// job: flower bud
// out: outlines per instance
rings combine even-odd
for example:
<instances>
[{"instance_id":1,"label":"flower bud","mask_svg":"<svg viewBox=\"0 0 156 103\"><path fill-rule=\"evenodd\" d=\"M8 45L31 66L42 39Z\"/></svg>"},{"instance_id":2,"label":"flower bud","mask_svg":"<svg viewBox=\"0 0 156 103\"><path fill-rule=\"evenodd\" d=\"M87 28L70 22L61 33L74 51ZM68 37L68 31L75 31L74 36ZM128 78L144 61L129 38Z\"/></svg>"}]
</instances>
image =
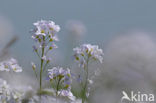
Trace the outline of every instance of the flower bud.
<instances>
[{"instance_id":1,"label":"flower bud","mask_svg":"<svg viewBox=\"0 0 156 103\"><path fill-rule=\"evenodd\" d=\"M49 57L47 60L47 62L48 64L51 60Z\"/></svg>"},{"instance_id":2,"label":"flower bud","mask_svg":"<svg viewBox=\"0 0 156 103\"><path fill-rule=\"evenodd\" d=\"M52 42L53 40L51 37L49 41Z\"/></svg>"},{"instance_id":3,"label":"flower bud","mask_svg":"<svg viewBox=\"0 0 156 103\"><path fill-rule=\"evenodd\" d=\"M50 45L49 50L52 50L54 48L51 46Z\"/></svg>"},{"instance_id":4,"label":"flower bud","mask_svg":"<svg viewBox=\"0 0 156 103\"><path fill-rule=\"evenodd\" d=\"M32 65L32 69L35 70L36 69L36 65L32 62L31 65Z\"/></svg>"},{"instance_id":5,"label":"flower bud","mask_svg":"<svg viewBox=\"0 0 156 103\"><path fill-rule=\"evenodd\" d=\"M35 46L33 46L33 49L36 53L37 51L37 47Z\"/></svg>"}]
</instances>

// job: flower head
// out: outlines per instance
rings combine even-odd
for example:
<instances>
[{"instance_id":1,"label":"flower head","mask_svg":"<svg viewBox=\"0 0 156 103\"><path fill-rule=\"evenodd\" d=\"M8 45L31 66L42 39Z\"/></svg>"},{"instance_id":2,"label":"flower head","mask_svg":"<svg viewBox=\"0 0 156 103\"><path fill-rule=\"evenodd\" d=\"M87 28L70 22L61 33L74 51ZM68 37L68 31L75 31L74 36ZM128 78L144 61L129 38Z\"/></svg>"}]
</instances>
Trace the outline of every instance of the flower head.
<instances>
[{"instance_id":1,"label":"flower head","mask_svg":"<svg viewBox=\"0 0 156 103\"><path fill-rule=\"evenodd\" d=\"M35 27L34 32L32 36L32 38L40 42L41 42L44 37L49 37L52 42L53 40L56 41L58 41L57 35L56 35L58 31L59 33L60 29L59 25L57 25L52 21L40 20L42 21L39 21L35 23L34 24Z\"/></svg>"},{"instance_id":2,"label":"flower head","mask_svg":"<svg viewBox=\"0 0 156 103\"><path fill-rule=\"evenodd\" d=\"M72 93L71 90L71 85L72 81L71 76L70 69L66 68L68 69L64 69L61 67L52 67L54 68L47 70L49 71L48 75L49 79L52 83L56 83L56 96L61 95L59 96L67 97L71 100L75 100L75 98Z\"/></svg>"},{"instance_id":3,"label":"flower head","mask_svg":"<svg viewBox=\"0 0 156 103\"><path fill-rule=\"evenodd\" d=\"M35 34L38 35L42 35L44 36L48 35L52 35L52 36L58 32L60 31L60 27L58 25L54 25L56 24L52 21L40 20L42 21L39 21L35 23L34 22L34 26L36 26L36 30Z\"/></svg>"},{"instance_id":4,"label":"flower head","mask_svg":"<svg viewBox=\"0 0 156 103\"><path fill-rule=\"evenodd\" d=\"M76 98L75 97L70 90L60 90L59 92L60 96L68 97L70 100L75 101Z\"/></svg>"},{"instance_id":5,"label":"flower head","mask_svg":"<svg viewBox=\"0 0 156 103\"><path fill-rule=\"evenodd\" d=\"M102 64L103 59L103 56L104 54L102 49L98 49L100 48L96 45L86 44L84 44L79 47L74 48L73 51L75 52L74 56L76 61L78 61L80 64L80 66L85 66L86 62L86 61L89 57L91 59L100 61Z\"/></svg>"},{"instance_id":6,"label":"flower head","mask_svg":"<svg viewBox=\"0 0 156 103\"><path fill-rule=\"evenodd\" d=\"M11 70L15 72L22 72L22 69L19 65L16 59L12 58L11 59L4 61L0 63L0 71L10 71Z\"/></svg>"},{"instance_id":7,"label":"flower head","mask_svg":"<svg viewBox=\"0 0 156 103\"><path fill-rule=\"evenodd\" d=\"M46 59L46 55L48 52L49 51L53 49L53 48L57 48L57 45L54 43L57 41L59 41L57 34L60 30L60 29L59 25L57 25L52 21L40 20L42 21L36 21L38 22L34 23L35 28L34 29L32 32L32 39L36 42L38 43L33 46L33 50L36 52L39 57L45 60ZM39 51L41 51L44 47L44 56L39 56Z\"/></svg>"},{"instance_id":8,"label":"flower head","mask_svg":"<svg viewBox=\"0 0 156 103\"><path fill-rule=\"evenodd\" d=\"M63 89L70 89L71 81L72 83L71 76L70 69L66 68L68 69L64 69L61 67L53 67L53 68L48 70L49 73L48 74L49 79L52 80L60 80L60 82L62 82Z\"/></svg>"}]
</instances>

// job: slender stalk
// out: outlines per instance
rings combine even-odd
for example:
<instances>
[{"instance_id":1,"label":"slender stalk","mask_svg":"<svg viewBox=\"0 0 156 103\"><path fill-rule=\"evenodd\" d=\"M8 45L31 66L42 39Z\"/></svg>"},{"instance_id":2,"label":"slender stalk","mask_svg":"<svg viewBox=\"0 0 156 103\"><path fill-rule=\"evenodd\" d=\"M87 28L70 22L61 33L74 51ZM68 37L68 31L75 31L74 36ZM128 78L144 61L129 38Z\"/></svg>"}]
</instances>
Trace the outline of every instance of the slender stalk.
<instances>
[{"instance_id":1,"label":"slender stalk","mask_svg":"<svg viewBox=\"0 0 156 103\"><path fill-rule=\"evenodd\" d=\"M42 78L43 66L44 61L41 57L41 63L40 76L40 92L42 89ZM42 47L42 58L44 55L44 47Z\"/></svg>"},{"instance_id":2,"label":"slender stalk","mask_svg":"<svg viewBox=\"0 0 156 103\"><path fill-rule=\"evenodd\" d=\"M88 66L89 60L89 56L88 56L85 70L86 70L86 78L84 87L83 92L82 96L83 94L82 103L85 103L86 95L86 91L88 83L88 75L89 77L88 72Z\"/></svg>"},{"instance_id":3,"label":"slender stalk","mask_svg":"<svg viewBox=\"0 0 156 103\"><path fill-rule=\"evenodd\" d=\"M56 89L56 98L58 96L58 92L61 79L62 78L59 78Z\"/></svg>"},{"instance_id":4,"label":"slender stalk","mask_svg":"<svg viewBox=\"0 0 156 103\"><path fill-rule=\"evenodd\" d=\"M45 66L44 64L43 73L45 71L46 67L48 64L48 62L46 62Z\"/></svg>"},{"instance_id":5,"label":"slender stalk","mask_svg":"<svg viewBox=\"0 0 156 103\"><path fill-rule=\"evenodd\" d=\"M37 72L34 70L33 70L37 80L38 80Z\"/></svg>"},{"instance_id":6,"label":"slender stalk","mask_svg":"<svg viewBox=\"0 0 156 103\"><path fill-rule=\"evenodd\" d=\"M40 54L39 56L38 50L35 50L35 52L39 58L40 59L41 59Z\"/></svg>"},{"instance_id":7,"label":"slender stalk","mask_svg":"<svg viewBox=\"0 0 156 103\"><path fill-rule=\"evenodd\" d=\"M60 82L61 80L61 78L59 78L59 79L56 86L56 103L57 103L57 101L59 94L58 94Z\"/></svg>"},{"instance_id":8,"label":"slender stalk","mask_svg":"<svg viewBox=\"0 0 156 103\"><path fill-rule=\"evenodd\" d=\"M40 93L42 90L42 79L43 69L43 65L44 61L42 57L44 56L45 46L43 44L42 48L41 61L40 74ZM43 42L45 39L46 38L43 38Z\"/></svg>"}]
</instances>

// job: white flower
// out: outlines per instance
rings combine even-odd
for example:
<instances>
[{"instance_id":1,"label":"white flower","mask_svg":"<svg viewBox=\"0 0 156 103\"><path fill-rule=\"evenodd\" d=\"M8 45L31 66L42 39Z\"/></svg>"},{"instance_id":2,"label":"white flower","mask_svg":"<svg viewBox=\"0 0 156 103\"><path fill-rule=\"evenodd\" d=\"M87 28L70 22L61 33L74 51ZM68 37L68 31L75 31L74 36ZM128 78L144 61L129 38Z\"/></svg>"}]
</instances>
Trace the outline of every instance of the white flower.
<instances>
[{"instance_id":1,"label":"white flower","mask_svg":"<svg viewBox=\"0 0 156 103\"><path fill-rule=\"evenodd\" d=\"M11 65L12 70L15 72L22 72L22 68L17 64L13 65Z\"/></svg>"},{"instance_id":2,"label":"white flower","mask_svg":"<svg viewBox=\"0 0 156 103\"><path fill-rule=\"evenodd\" d=\"M48 59L47 58L45 55L41 58L44 60Z\"/></svg>"},{"instance_id":3,"label":"white flower","mask_svg":"<svg viewBox=\"0 0 156 103\"><path fill-rule=\"evenodd\" d=\"M58 76L59 75L65 76L67 76L65 75L70 76L70 71L67 67L67 69L63 69L62 67L53 67L52 69L48 69L49 73L48 73L50 78L53 79L53 78Z\"/></svg>"},{"instance_id":4,"label":"white flower","mask_svg":"<svg viewBox=\"0 0 156 103\"><path fill-rule=\"evenodd\" d=\"M8 64L7 64L3 62L1 62L0 65L0 71L10 71Z\"/></svg>"},{"instance_id":5,"label":"white flower","mask_svg":"<svg viewBox=\"0 0 156 103\"><path fill-rule=\"evenodd\" d=\"M58 48L58 46L56 44L52 43L49 48L49 49Z\"/></svg>"},{"instance_id":6,"label":"white flower","mask_svg":"<svg viewBox=\"0 0 156 103\"><path fill-rule=\"evenodd\" d=\"M39 21L35 23L34 22L34 26L36 26L35 31L35 35L41 35L45 36L50 35L54 37L55 37L55 34L60 31L60 29L59 25L54 25L56 24L52 21L40 20L42 21Z\"/></svg>"},{"instance_id":7,"label":"white flower","mask_svg":"<svg viewBox=\"0 0 156 103\"><path fill-rule=\"evenodd\" d=\"M71 76L70 69L66 68L68 69L64 69L61 67L53 67L53 68L48 70L48 77L52 83L56 83L56 86L61 87L55 91L60 95L65 96L72 100L74 100L73 96L74 97L70 90L71 90L71 85L72 81Z\"/></svg>"},{"instance_id":8,"label":"white flower","mask_svg":"<svg viewBox=\"0 0 156 103\"><path fill-rule=\"evenodd\" d=\"M86 95L87 99L89 97L89 93L87 91Z\"/></svg>"},{"instance_id":9,"label":"white flower","mask_svg":"<svg viewBox=\"0 0 156 103\"><path fill-rule=\"evenodd\" d=\"M75 96L73 96L72 92L68 90L63 90L59 91L60 96L68 97L70 100L75 101L76 97L75 99Z\"/></svg>"},{"instance_id":10,"label":"white flower","mask_svg":"<svg viewBox=\"0 0 156 103\"><path fill-rule=\"evenodd\" d=\"M11 59L4 61L0 63L0 71L10 71L11 70L15 72L22 72L22 69L19 65L16 59L12 58Z\"/></svg>"},{"instance_id":11,"label":"white flower","mask_svg":"<svg viewBox=\"0 0 156 103\"><path fill-rule=\"evenodd\" d=\"M102 57L104 54L102 49L99 49L97 45L94 46L93 45L91 49L92 51L91 51L91 54L95 59L98 59L102 63L103 60L103 57ZM92 49L93 49L93 50Z\"/></svg>"},{"instance_id":12,"label":"white flower","mask_svg":"<svg viewBox=\"0 0 156 103\"><path fill-rule=\"evenodd\" d=\"M93 80L88 79L89 84L93 84Z\"/></svg>"},{"instance_id":13,"label":"white flower","mask_svg":"<svg viewBox=\"0 0 156 103\"><path fill-rule=\"evenodd\" d=\"M21 103L22 95L23 94L13 89L9 86L5 80L0 79L0 103Z\"/></svg>"},{"instance_id":14,"label":"white flower","mask_svg":"<svg viewBox=\"0 0 156 103\"><path fill-rule=\"evenodd\" d=\"M11 96L10 88L6 81L1 79L0 80L0 101L3 103L8 102L6 101L10 100Z\"/></svg>"},{"instance_id":15,"label":"white flower","mask_svg":"<svg viewBox=\"0 0 156 103\"><path fill-rule=\"evenodd\" d=\"M84 67L87 61L87 59L91 59L100 61L102 64L103 58L103 56L104 54L102 49L98 49L100 48L96 45L86 44L84 44L79 47L74 48L73 51L75 52L74 56L77 61L79 62L80 66Z\"/></svg>"},{"instance_id":16,"label":"white flower","mask_svg":"<svg viewBox=\"0 0 156 103\"><path fill-rule=\"evenodd\" d=\"M34 24L35 27L33 31L32 32L32 39L37 43L37 47L36 45L32 47L34 48L33 49L37 54L38 56L44 60L46 59L44 58L47 54L48 52L54 48L57 48L57 45L54 43L57 41L59 41L57 34L60 30L60 29L59 25L57 25L52 21L40 20L42 21L39 21L35 23ZM41 53L42 52L43 47L45 51L46 50L47 50L44 57L41 57L40 55L40 51ZM41 49L41 51L39 50Z\"/></svg>"},{"instance_id":17,"label":"white flower","mask_svg":"<svg viewBox=\"0 0 156 103\"><path fill-rule=\"evenodd\" d=\"M53 67L52 69L48 69L48 76L50 80L56 79L56 80L60 78L61 78L61 80L63 84L65 89L70 89L71 81L72 83L71 76L70 69L66 68L68 69L64 69L61 67Z\"/></svg>"}]
</instances>

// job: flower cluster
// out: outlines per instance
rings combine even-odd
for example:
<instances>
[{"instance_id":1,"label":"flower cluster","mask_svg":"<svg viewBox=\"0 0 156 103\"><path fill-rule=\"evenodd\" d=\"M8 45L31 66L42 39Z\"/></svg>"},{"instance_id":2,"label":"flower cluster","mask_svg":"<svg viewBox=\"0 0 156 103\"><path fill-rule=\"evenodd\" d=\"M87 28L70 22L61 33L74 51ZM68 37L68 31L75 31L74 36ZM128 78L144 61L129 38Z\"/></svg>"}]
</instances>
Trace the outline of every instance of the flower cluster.
<instances>
[{"instance_id":1,"label":"flower cluster","mask_svg":"<svg viewBox=\"0 0 156 103\"><path fill-rule=\"evenodd\" d=\"M11 70L15 72L22 72L22 69L19 65L16 59L12 58L11 59L4 61L0 63L0 71L11 71Z\"/></svg>"},{"instance_id":2,"label":"flower cluster","mask_svg":"<svg viewBox=\"0 0 156 103\"><path fill-rule=\"evenodd\" d=\"M71 92L71 82L72 82L70 70L67 68L68 69L64 69L61 67L52 67L54 68L47 70L49 71L48 76L49 80L53 83L55 83L56 92L56 96L60 96L58 95L68 97L69 99L74 100L75 98Z\"/></svg>"},{"instance_id":3,"label":"flower cluster","mask_svg":"<svg viewBox=\"0 0 156 103\"><path fill-rule=\"evenodd\" d=\"M51 59L47 57L48 52L52 50L53 48L57 48L57 47L54 42L57 41L58 41L57 33L61 30L60 29L59 25L57 25L52 21L40 20L42 21L39 21L35 23L34 22L35 30L34 28L32 37L37 43L38 45L39 43L39 47L38 47L34 45L33 48L40 60L40 77L39 75L40 79L40 92L42 89L42 75L44 71L46 68L46 67L49 63ZM38 76L36 71L35 69L36 67L34 63L32 63L32 67L35 73L36 77Z\"/></svg>"},{"instance_id":4,"label":"flower cluster","mask_svg":"<svg viewBox=\"0 0 156 103\"><path fill-rule=\"evenodd\" d=\"M54 25L56 24L52 21L48 21L43 20L36 22L35 24L34 22L35 30L34 28L32 38L37 42L38 42L41 48L44 47L48 46L46 47L48 47L49 42L50 44L49 49L55 48L57 47L54 43L54 41L58 41L57 33L60 31L60 27L58 25ZM37 47L35 46L33 47L35 51L37 51Z\"/></svg>"},{"instance_id":5,"label":"flower cluster","mask_svg":"<svg viewBox=\"0 0 156 103\"><path fill-rule=\"evenodd\" d=\"M69 69L67 68L68 69L64 69L61 67L53 67L53 68L48 70L48 76L50 80L51 81L55 80L59 80L61 84L62 82L63 85L63 89L70 89L70 85L72 81L71 78L71 74Z\"/></svg>"},{"instance_id":6,"label":"flower cluster","mask_svg":"<svg viewBox=\"0 0 156 103\"><path fill-rule=\"evenodd\" d=\"M80 81L82 88L81 87L82 98L81 96L82 100L82 103L85 103L86 99L88 98L90 89L90 84L91 86L93 82L90 78L89 80L90 76L89 78L89 71L88 66L90 61L92 60L96 61L96 60L101 62L101 64L103 60L103 56L104 54L102 49L98 49L100 48L96 45L86 44L84 44L79 47L74 48L73 51L75 52L74 57L76 61L78 61L80 67L83 67L83 69L85 73L86 74L82 77L84 77L82 80L80 77L80 75L78 79L80 79L81 79L81 82Z\"/></svg>"},{"instance_id":7,"label":"flower cluster","mask_svg":"<svg viewBox=\"0 0 156 103\"><path fill-rule=\"evenodd\" d=\"M3 103L23 103L21 102L22 98L22 93L18 92L19 91L14 90L11 88L10 87L5 80L0 79L0 102Z\"/></svg>"},{"instance_id":8,"label":"flower cluster","mask_svg":"<svg viewBox=\"0 0 156 103\"><path fill-rule=\"evenodd\" d=\"M77 99L75 97L70 90L62 90L58 92L60 95L60 96L67 97L71 100L74 101Z\"/></svg>"},{"instance_id":9,"label":"flower cluster","mask_svg":"<svg viewBox=\"0 0 156 103\"><path fill-rule=\"evenodd\" d=\"M0 79L0 103L39 103L51 102L53 101L57 103L60 102L67 103L66 100L71 103L80 103L80 100L76 100L76 98L71 91L72 80L73 75L73 73L71 77L71 72L69 68L65 69L61 67L54 67L51 69L47 69L48 75L48 81L51 85L52 89L47 90L42 88L42 83L43 79L42 79L44 72L47 68L47 66L50 62L50 58L47 58L49 52L54 49L52 48L57 48L57 45L54 43L59 40L57 34L60 30L60 29L59 25L57 25L52 21L51 21L42 20L35 23L34 24L35 27L32 32L32 38L35 42L36 43L33 47L34 52L36 53L39 58L40 62L39 71L40 72L36 71L38 67L32 61L32 68L35 73L35 75L39 81L39 87L40 85L39 91L35 91L31 88L26 88L22 87L21 89L17 85L15 89L11 86L9 86L5 80ZM90 61L98 61L102 64L104 52L96 45L86 44L84 44L79 47L74 48L73 51L75 52L74 57L75 60L79 63L80 67L83 67L82 71L85 72L81 74L84 76L79 75L74 77L81 83L81 91L80 89L81 94L80 94L82 101L82 103L86 102L89 95L90 89L93 83L93 78L94 76L90 77L92 76L89 73L89 66ZM22 72L22 69L14 58L10 59L2 62L0 62L0 71L5 71ZM69 23L68 27L68 31L71 33L76 34L76 38L84 33L86 30L83 24L82 23L73 21ZM53 97L50 97L52 93ZM60 98L57 97L62 97Z\"/></svg>"},{"instance_id":10,"label":"flower cluster","mask_svg":"<svg viewBox=\"0 0 156 103\"><path fill-rule=\"evenodd\" d=\"M79 47L74 48L73 51L75 52L74 56L76 60L77 61L81 64L79 65L83 67L86 66L87 59L97 60L101 62L102 64L103 58L104 53L103 53L102 49L98 49L100 48L96 45L86 44L84 44Z\"/></svg>"}]
</instances>

